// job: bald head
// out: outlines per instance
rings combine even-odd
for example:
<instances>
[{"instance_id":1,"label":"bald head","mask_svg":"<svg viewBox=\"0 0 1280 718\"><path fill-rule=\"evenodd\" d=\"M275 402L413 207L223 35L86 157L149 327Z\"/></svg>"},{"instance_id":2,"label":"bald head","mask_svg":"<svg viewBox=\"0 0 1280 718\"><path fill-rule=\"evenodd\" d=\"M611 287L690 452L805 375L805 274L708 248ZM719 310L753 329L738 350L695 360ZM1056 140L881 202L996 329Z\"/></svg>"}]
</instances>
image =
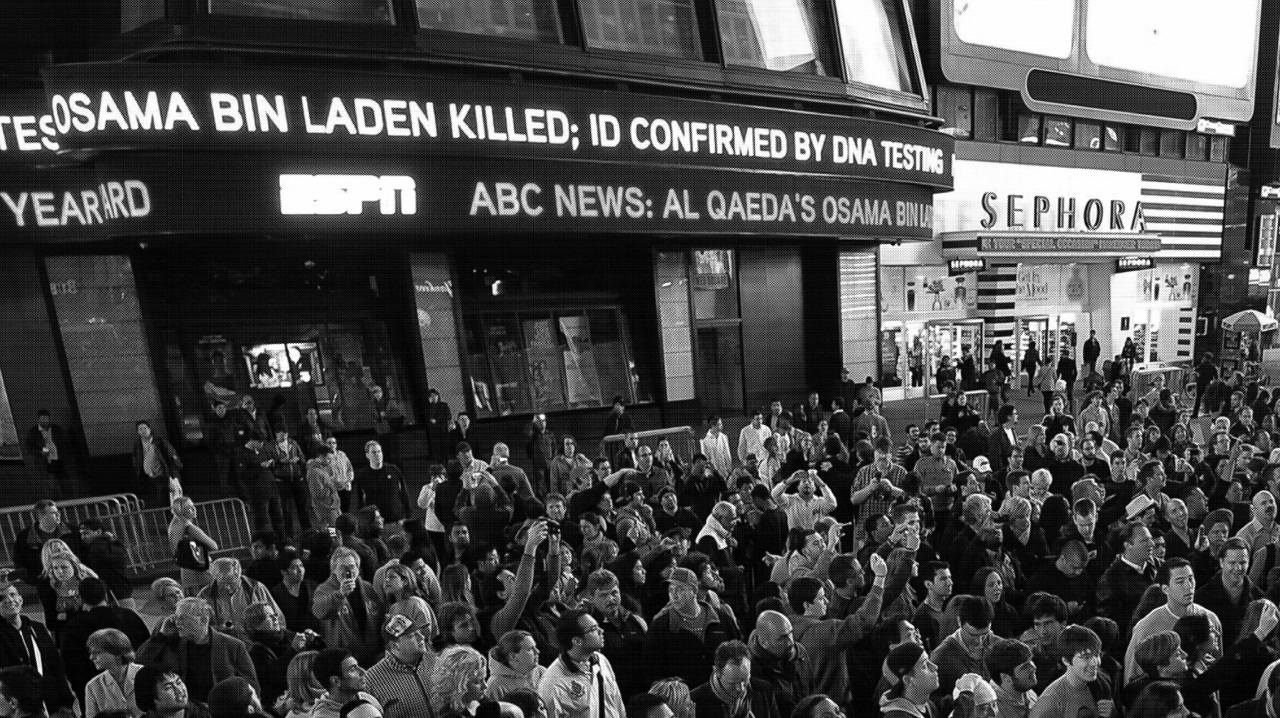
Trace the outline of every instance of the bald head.
<instances>
[{"instance_id":1,"label":"bald head","mask_svg":"<svg viewBox=\"0 0 1280 718\"><path fill-rule=\"evenodd\" d=\"M793 627L788 618L780 612L772 610L766 610L759 615L753 635L755 642L771 654L781 657L789 657L794 651Z\"/></svg>"},{"instance_id":2,"label":"bald head","mask_svg":"<svg viewBox=\"0 0 1280 718\"><path fill-rule=\"evenodd\" d=\"M1273 494L1268 490L1263 490L1254 495L1252 502L1253 517L1264 524L1269 523L1275 520L1277 512L1277 503Z\"/></svg>"}]
</instances>

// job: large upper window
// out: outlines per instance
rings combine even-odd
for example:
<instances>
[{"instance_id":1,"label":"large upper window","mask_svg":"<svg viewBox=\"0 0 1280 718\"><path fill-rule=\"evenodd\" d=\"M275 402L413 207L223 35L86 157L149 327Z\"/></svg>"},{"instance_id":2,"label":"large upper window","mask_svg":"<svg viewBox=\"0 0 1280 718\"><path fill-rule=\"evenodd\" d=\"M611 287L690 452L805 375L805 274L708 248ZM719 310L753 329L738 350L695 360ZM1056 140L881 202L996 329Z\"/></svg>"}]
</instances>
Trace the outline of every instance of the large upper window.
<instances>
[{"instance_id":1,"label":"large upper window","mask_svg":"<svg viewBox=\"0 0 1280 718\"><path fill-rule=\"evenodd\" d=\"M717 4L719 29L723 45L726 64L748 66L772 70L820 75L835 74L833 40L829 23L817 0L727 0Z\"/></svg>"},{"instance_id":2,"label":"large upper window","mask_svg":"<svg viewBox=\"0 0 1280 718\"><path fill-rule=\"evenodd\" d=\"M422 28L558 43L563 41L554 0L417 0L418 23Z\"/></svg>"},{"instance_id":3,"label":"large upper window","mask_svg":"<svg viewBox=\"0 0 1280 718\"><path fill-rule=\"evenodd\" d=\"M954 4L952 21L956 34L965 43L1065 59L1071 55L1073 41L1075 0L957 0Z\"/></svg>"},{"instance_id":4,"label":"large upper window","mask_svg":"<svg viewBox=\"0 0 1280 718\"><path fill-rule=\"evenodd\" d=\"M295 20L313 20L350 23L393 25L395 17L390 0L209 0L209 14L277 18Z\"/></svg>"},{"instance_id":5,"label":"large upper window","mask_svg":"<svg viewBox=\"0 0 1280 718\"><path fill-rule=\"evenodd\" d=\"M692 0L579 0L587 43L589 47L699 60L703 57L698 37L697 23Z\"/></svg>"},{"instance_id":6,"label":"large upper window","mask_svg":"<svg viewBox=\"0 0 1280 718\"><path fill-rule=\"evenodd\" d=\"M912 69L899 0L837 0L836 7L839 30L845 56L845 66L849 80L877 87L904 92L912 92L916 90L912 77Z\"/></svg>"}]
</instances>

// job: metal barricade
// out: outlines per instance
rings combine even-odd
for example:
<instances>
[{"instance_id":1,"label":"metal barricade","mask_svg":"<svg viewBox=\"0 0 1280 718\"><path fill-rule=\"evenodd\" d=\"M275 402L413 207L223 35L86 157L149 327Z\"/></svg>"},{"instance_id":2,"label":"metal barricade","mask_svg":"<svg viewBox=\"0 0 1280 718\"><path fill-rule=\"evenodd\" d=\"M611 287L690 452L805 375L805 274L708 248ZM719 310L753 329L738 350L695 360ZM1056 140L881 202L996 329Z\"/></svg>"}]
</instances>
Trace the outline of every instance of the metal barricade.
<instances>
[{"instance_id":1,"label":"metal barricade","mask_svg":"<svg viewBox=\"0 0 1280 718\"><path fill-rule=\"evenodd\" d=\"M74 525L92 517L99 518L136 510L140 503L134 494L114 494L61 501L56 502L64 524ZM0 508L0 567L13 567L12 548L19 532L34 522L31 512L33 506L26 505Z\"/></svg>"},{"instance_id":2,"label":"metal barricade","mask_svg":"<svg viewBox=\"0 0 1280 718\"><path fill-rule=\"evenodd\" d=\"M129 555L129 569L135 573L161 569L174 568L173 551L169 544L168 528L172 515L168 508L156 508L102 517L108 528L124 543ZM239 499L233 498L195 504L197 511L195 524L218 544L219 550L211 552L214 557L247 555L252 541L252 533L245 504Z\"/></svg>"},{"instance_id":3,"label":"metal barricade","mask_svg":"<svg viewBox=\"0 0 1280 718\"><path fill-rule=\"evenodd\" d=\"M665 428L635 432L640 444L656 450L660 440L667 439L670 443L674 454L686 463L691 461L693 455L699 451L699 443L691 427L687 426ZM600 443L600 456L611 458L621 451L625 445L625 434L615 434L604 437Z\"/></svg>"}]
</instances>

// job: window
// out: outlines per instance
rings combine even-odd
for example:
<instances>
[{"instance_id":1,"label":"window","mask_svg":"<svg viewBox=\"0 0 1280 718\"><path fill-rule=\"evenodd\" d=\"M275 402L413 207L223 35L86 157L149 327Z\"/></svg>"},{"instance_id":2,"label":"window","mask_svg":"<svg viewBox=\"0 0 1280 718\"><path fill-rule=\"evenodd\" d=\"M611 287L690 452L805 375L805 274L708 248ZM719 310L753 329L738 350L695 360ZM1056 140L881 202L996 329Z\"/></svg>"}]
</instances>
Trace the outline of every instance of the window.
<instances>
[{"instance_id":1,"label":"window","mask_svg":"<svg viewBox=\"0 0 1280 718\"><path fill-rule=\"evenodd\" d=\"M908 57L907 37L898 0L837 0L836 11L841 41L845 55L845 70L850 81L902 92L916 92L916 85L912 78L912 60Z\"/></svg>"},{"instance_id":2,"label":"window","mask_svg":"<svg viewBox=\"0 0 1280 718\"><path fill-rule=\"evenodd\" d=\"M1207 158L1209 142L1207 136L1196 133L1187 133L1186 137L1185 158L1189 160L1205 161Z\"/></svg>"},{"instance_id":3,"label":"window","mask_svg":"<svg viewBox=\"0 0 1280 718\"><path fill-rule=\"evenodd\" d=\"M1124 126L1108 125L1104 127L1103 140L1103 150L1109 152L1120 152L1124 150L1125 133Z\"/></svg>"},{"instance_id":4,"label":"window","mask_svg":"<svg viewBox=\"0 0 1280 718\"><path fill-rule=\"evenodd\" d=\"M1070 119L1062 117L1046 117L1044 127L1044 146L1067 147L1072 146L1072 123Z\"/></svg>"},{"instance_id":5,"label":"window","mask_svg":"<svg viewBox=\"0 0 1280 718\"><path fill-rule=\"evenodd\" d=\"M394 25L395 18L390 0L209 0L209 14L278 18L292 20L313 20L348 23Z\"/></svg>"},{"instance_id":6,"label":"window","mask_svg":"<svg viewBox=\"0 0 1280 718\"><path fill-rule=\"evenodd\" d=\"M1013 139L1018 142L1030 144L1039 144L1042 119L1041 115L1030 113L1022 113L1017 116L1017 133Z\"/></svg>"},{"instance_id":7,"label":"window","mask_svg":"<svg viewBox=\"0 0 1280 718\"><path fill-rule=\"evenodd\" d=\"M1184 133L1176 130L1162 130L1160 133L1160 145L1159 154L1163 157L1181 158L1184 150Z\"/></svg>"},{"instance_id":8,"label":"window","mask_svg":"<svg viewBox=\"0 0 1280 718\"><path fill-rule=\"evenodd\" d=\"M1131 127L1125 134L1125 152L1154 156L1157 154L1159 139L1157 130L1145 128Z\"/></svg>"},{"instance_id":9,"label":"window","mask_svg":"<svg viewBox=\"0 0 1280 718\"><path fill-rule=\"evenodd\" d=\"M650 54L698 60L703 57L698 37L698 27L692 0L579 0L588 45L593 48Z\"/></svg>"},{"instance_id":10,"label":"window","mask_svg":"<svg viewBox=\"0 0 1280 718\"><path fill-rule=\"evenodd\" d=\"M1227 137L1221 136L1214 136L1209 139L1209 161L1216 162L1222 162L1226 161L1229 143Z\"/></svg>"},{"instance_id":11,"label":"window","mask_svg":"<svg viewBox=\"0 0 1280 718\"><path fill-rule=\"evenodd\" d=\"M1101 128L1099 124L1079 121L1075 123L1074 134L1074 146L1076 149L1089 150L1097 150L1101 148L1101 138L1100 140Z\"/></svg>"},{"instance_id":12,"label":"window","mask_svg":"<svg viewBox=\"0 0 1280 718\"><path fill-rule=\"evenodd\" d=\"M418 23L422 28L556 43L563 42L555 0L417 0Z\"/></svg>"},{"instance_id":13,"label":"window","mask_svg":"<svg viewBox=\"0 0 1280 718\"><path fill-rule=\"evenodd\" d=\"M831 75L835 71L832 33L827 17L817 0L726 0L717 4L719 25L726 63L779 71L818 75Z\"/></svg>"}]
</instances>

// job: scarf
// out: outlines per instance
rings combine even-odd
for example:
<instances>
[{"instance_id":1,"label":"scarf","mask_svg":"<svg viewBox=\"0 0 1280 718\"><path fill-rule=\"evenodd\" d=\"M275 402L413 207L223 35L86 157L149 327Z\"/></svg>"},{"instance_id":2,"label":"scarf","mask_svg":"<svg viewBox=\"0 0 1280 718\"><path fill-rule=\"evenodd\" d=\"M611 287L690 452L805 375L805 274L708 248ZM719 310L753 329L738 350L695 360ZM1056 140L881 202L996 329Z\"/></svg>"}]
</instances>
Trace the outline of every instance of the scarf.
<instances>
[{"instance_id":1,"label":"scarf","mask_svg":"<svg viewBox=\"0 0 1280 718\"><path fill-rule=\"evenodd\" d=\"M730 531L723 526L714 516L708 516L704 525L695 540L695 544L703 538L707 536L712 537L716 544L718 549L723 550L728 548L728 539L730 535Z\"/></svg>"},{"instance_id":2,"label":"scarf","mask_svg":"<svg viewBox=\"0 0 1280 718\"><path fill-rule=\"evenodd\" d=\"M730 694L722 686L718 676L713 675L709 683L715 696L730 708L729 718L752 718L749 689L743 693L741 697L736 697Z\"/></svg>"}]
</instances>

